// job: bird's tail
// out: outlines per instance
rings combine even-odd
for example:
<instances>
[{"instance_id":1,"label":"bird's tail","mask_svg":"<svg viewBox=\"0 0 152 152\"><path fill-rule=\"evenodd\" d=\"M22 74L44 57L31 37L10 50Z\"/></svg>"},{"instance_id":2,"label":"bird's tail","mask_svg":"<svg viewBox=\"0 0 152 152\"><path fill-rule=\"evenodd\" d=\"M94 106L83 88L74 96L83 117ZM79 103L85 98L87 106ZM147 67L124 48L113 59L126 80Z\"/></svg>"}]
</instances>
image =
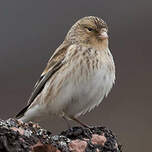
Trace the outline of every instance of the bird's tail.
<instances>
[{"instance_id":1,"label":"bird's tail","mask_svg":"<svg viewBox=\"0 0 152 152\"><path fill-rule=\"evenodd\" d=\"M28 105L22 109L15 117L18 119L24 116L24 114L27 110L29 106Z\"/></svg>"}]
</instances>

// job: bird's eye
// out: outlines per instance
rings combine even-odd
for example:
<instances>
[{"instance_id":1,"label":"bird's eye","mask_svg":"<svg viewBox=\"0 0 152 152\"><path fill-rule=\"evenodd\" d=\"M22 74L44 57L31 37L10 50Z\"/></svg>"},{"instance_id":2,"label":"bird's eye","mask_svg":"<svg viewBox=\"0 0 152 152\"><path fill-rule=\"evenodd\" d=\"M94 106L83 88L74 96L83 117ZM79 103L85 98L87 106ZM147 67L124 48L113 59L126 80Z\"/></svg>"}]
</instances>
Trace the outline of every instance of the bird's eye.
<instances>
[{"instance_id":1,"label":"bird's eye","mask_svg":"<svg viewBox=\"0 0 152 152\"><path fill-rule=\"evenodd\" d=\"M93 31L93 29L89 27L87 27L88 31Z\"/></svg>"}]
</instances>

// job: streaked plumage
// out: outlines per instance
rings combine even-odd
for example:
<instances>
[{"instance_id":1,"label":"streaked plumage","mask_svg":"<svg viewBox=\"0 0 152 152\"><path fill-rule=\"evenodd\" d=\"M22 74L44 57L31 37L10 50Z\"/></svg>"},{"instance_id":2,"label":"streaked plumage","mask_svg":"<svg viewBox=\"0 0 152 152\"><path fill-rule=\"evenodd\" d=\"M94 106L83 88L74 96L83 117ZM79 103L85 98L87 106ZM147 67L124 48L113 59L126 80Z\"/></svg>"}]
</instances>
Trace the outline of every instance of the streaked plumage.
<instances>
[{"instance_id":1,"label":"streaked plumage","mask_svg":"<svg viewBox=\"0 0 152 152\"><path fill-rule=\"evenodd\" d=\"M37 121L42 117L46 117L50 115L59 115L68 118L74 119L80 115L85 113L91 110L101 102L104 97L108 95L109 92L112 87L115 80L115 67L114 63L113 58L108 47L107 25L102 19L95 17L91 16L89 17L85 17L81 19L73 25L62 44L57 49L53 55L50 59L46 67L39 80L36 84L33 92L30 98L26 107L17 115L22 121L26 122L30 120Z\"/></svg>"}]
</instances>

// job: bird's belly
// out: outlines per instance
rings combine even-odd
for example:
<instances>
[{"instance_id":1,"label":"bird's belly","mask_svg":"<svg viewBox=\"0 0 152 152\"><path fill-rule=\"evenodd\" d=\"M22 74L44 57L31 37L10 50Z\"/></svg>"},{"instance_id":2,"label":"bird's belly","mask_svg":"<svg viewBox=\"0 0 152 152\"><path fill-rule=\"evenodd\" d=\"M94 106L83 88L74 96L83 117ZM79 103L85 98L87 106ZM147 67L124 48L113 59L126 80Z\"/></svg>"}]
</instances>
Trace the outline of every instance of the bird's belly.
<instances>
[{"instance_id":1,"label":"bird's belly","mask_svg":"<svg viewBox=\"0 0 152 152\"><path fill-rule=\"evenodd\" d=\"M64 113L71 116L78 116L87 112L88 111L89 111L99 104L102 100L104 97L104 96L108 94L113 84L114 80L115 77L113 72L111 72L106 68L108 67L102 67L102 68L89 75L87 79L83 78L83 77L76 83L75 79L79 79L76 77L72 77L66 80L63 84L60 90L60 91L54 101L50 102L50 107L49 105L50 112L59 113Z\"/></svg>"}]
</instances>

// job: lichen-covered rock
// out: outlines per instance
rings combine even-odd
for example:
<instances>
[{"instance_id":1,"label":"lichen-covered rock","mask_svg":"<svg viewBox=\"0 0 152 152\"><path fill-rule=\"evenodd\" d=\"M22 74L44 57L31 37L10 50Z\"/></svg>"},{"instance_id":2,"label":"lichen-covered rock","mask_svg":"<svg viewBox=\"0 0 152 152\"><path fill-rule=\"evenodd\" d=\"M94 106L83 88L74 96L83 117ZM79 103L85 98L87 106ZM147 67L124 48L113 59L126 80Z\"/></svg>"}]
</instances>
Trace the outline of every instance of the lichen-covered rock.
<instances>
[{"instance_id":1,"label":"lichen-covered rock","mask_svg":"<svg viewBox=\"0 0 152 152\"><path fill-rule=\"evenodd\" d=\"M27 123L23 123L17 120L13 119L9 119L7 120L0 120L0 152L120 152L121 148L118 143L116 136L113 135L111 130L110 130L105 127L96 127L86 128L78 127L74 127L62 132L58 135L51 135L51 132L46 130L42 128L37 124L31 122Z\"/></svg>"},{"instance_id":2,"label":"lichen-covered rock","mask_svg":"<svg viewBox=\"0 0 152 152\"><path fill-rule=\"evenodd\" d=\"M88 152L97 152L95 151L102 152L121 152L121 147L118 143L116 136L113 135L112 131L105 127L103 127L99 126L99 127L84 128L80 127L74 127L68 130L62 132L61 135L63 135L70 139L71 141L69 144L69 149L74 152L83 152L85 148L85 151ZM87 142L87 146L86 144ZM85 142L82 142L83 141Z\"/></svg>"}]
</instances>

